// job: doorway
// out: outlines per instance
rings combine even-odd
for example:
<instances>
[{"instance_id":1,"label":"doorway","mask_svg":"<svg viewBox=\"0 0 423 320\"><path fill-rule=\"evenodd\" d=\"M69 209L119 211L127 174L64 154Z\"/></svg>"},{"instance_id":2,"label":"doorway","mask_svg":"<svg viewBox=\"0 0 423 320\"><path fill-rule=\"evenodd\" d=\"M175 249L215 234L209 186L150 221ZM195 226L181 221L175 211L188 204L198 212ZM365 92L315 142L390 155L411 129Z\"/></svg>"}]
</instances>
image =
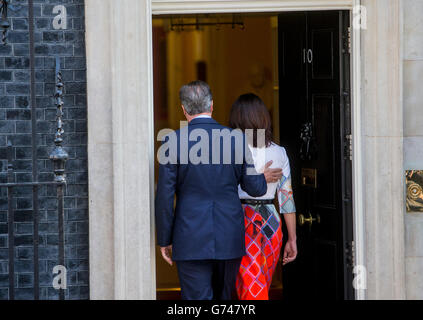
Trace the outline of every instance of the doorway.
<instances>
[{"instance_id":1,"label":"doorway","mask_svg":"<svg viewBox=\"0 0 423 320\"><path fill-rule=\"evenodd\" d=\"M227 124L232 103L241 94L248 92L256 93L265 101L273 120L274 141L286 147L291 163L293 178L294 196L297 204L299 257L296 262L283 268L279 265L275 273L272 285L271 298L297 298L307 292L314 296L336 299L352 299L352 214L351 159L348 153L351 129L349 65L350 57L348 37L349 11L322 11L318 12L298 12L278 14L232 14L182 15L161 16L153 19L154 97L155 135L163 128L178 129L183 116L179 106L178 91L181 85L195 79L203 80L209 83L214 94L215 108L214 118L220 123ZM159 299L175 299L180 295L176 269L166 265L156 251L157 295Z\"/></svg>"}]
</instances>

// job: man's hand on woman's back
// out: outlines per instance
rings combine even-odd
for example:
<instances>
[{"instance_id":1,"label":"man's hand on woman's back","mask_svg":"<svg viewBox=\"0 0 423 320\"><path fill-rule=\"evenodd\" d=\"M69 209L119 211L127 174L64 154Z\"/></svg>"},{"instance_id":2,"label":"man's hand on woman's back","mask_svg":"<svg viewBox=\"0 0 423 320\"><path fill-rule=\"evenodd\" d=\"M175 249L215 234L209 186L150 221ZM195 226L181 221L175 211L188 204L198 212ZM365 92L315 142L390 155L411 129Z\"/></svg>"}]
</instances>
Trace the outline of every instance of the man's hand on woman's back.
<instances>
[{"instance_id":1,"label":"man's hand on woman's back","mask_svg":"<svg viewBox=\"0 0 423 320\"><path fill-rule=\"evenodd\" d=\"M270 162L266 163L264 170L264 172L263 172L267 183L275 183L279 181L282 177L283 173L281 168L273 168L271 169L270 167L273 163L273 161L268 161Z\"/></svg>"}]
</instances>

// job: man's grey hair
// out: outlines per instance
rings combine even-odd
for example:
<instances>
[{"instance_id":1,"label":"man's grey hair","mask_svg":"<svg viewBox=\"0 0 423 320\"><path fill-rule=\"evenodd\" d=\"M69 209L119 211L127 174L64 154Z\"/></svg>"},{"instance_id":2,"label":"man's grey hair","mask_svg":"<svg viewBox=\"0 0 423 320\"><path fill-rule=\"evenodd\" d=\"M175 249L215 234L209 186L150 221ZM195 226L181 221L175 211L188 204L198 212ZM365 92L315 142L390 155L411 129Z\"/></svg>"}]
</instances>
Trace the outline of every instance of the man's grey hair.
<instances>
[{"instance_id":1,"label":"man's grey hair","mask_svg":"<svg viewBox=\"0 0 423 320\"><path fill-rule=\"evenodd\" d=\"M207 113L211 112L211 107L213 98L211 90L208 84L203 81L198 80L189 83L185 85L181 88L179 93L181 102L184 107L186 112L191 116L203 113Z\"/></svg>"}]
</instances>

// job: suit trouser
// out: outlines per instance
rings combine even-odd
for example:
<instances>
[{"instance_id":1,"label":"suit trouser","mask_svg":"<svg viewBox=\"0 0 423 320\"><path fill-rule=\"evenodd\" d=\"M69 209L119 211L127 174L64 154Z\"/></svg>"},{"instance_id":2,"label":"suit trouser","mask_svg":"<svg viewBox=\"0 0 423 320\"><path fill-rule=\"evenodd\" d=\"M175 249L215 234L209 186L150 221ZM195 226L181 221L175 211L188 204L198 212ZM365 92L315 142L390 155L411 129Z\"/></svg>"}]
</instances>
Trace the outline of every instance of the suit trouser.
<instances>
[{"instance_id":1,"label":"suit trouser","mask_svg":"<svg viewBox=\"0 0 423 320\"><path fill-rule=\"evenodd\" d=\"M176 261L181 288L182 300L231 300L235 289L236 280L242 258L236 258L238 259L224 260L206 260Z\"/></svg>"}]
</instances>

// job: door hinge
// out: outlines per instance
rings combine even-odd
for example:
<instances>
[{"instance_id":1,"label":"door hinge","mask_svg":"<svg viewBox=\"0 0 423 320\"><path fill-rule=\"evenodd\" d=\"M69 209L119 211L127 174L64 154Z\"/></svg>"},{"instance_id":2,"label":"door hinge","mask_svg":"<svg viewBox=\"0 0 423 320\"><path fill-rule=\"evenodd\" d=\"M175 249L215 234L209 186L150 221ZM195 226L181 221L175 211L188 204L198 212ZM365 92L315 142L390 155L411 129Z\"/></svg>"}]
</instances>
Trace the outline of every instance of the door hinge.
<instances>
[{"instance_id":1,"label":"door hinge","mask_svg":"<svg viewBox=\"0 0 423 320\"><path fill-rule=\"evenodd\" d=\"M348 28L344 34L343 37L343 53L346 54L351 54L352 45L351 32L351 27L348 27Z\"/></svg>"},{"instance_id":2,"label":"door hinge","mask_svg":"<svg viewBox=\"0 0 423 320\"><path fill-rule=\"evenodd\" d=\"M349 267L354 268L355 264L356 264L355 245L354 241L350 241L352 242L347 242L345 248L346 258L346 262L348 266Z\"/></svg>"},{"instance_id":3,"label":"door hinge","mask_svg":"<svg viewBox=\"0 0 423 320\"><path fill-rule=\"evenodd\" d=\"M352 161L353 159L353 152L352 139L352 135L350 134L345 136L344 157L347 161L348 160Z\"/></svg>"}]
</instances>

